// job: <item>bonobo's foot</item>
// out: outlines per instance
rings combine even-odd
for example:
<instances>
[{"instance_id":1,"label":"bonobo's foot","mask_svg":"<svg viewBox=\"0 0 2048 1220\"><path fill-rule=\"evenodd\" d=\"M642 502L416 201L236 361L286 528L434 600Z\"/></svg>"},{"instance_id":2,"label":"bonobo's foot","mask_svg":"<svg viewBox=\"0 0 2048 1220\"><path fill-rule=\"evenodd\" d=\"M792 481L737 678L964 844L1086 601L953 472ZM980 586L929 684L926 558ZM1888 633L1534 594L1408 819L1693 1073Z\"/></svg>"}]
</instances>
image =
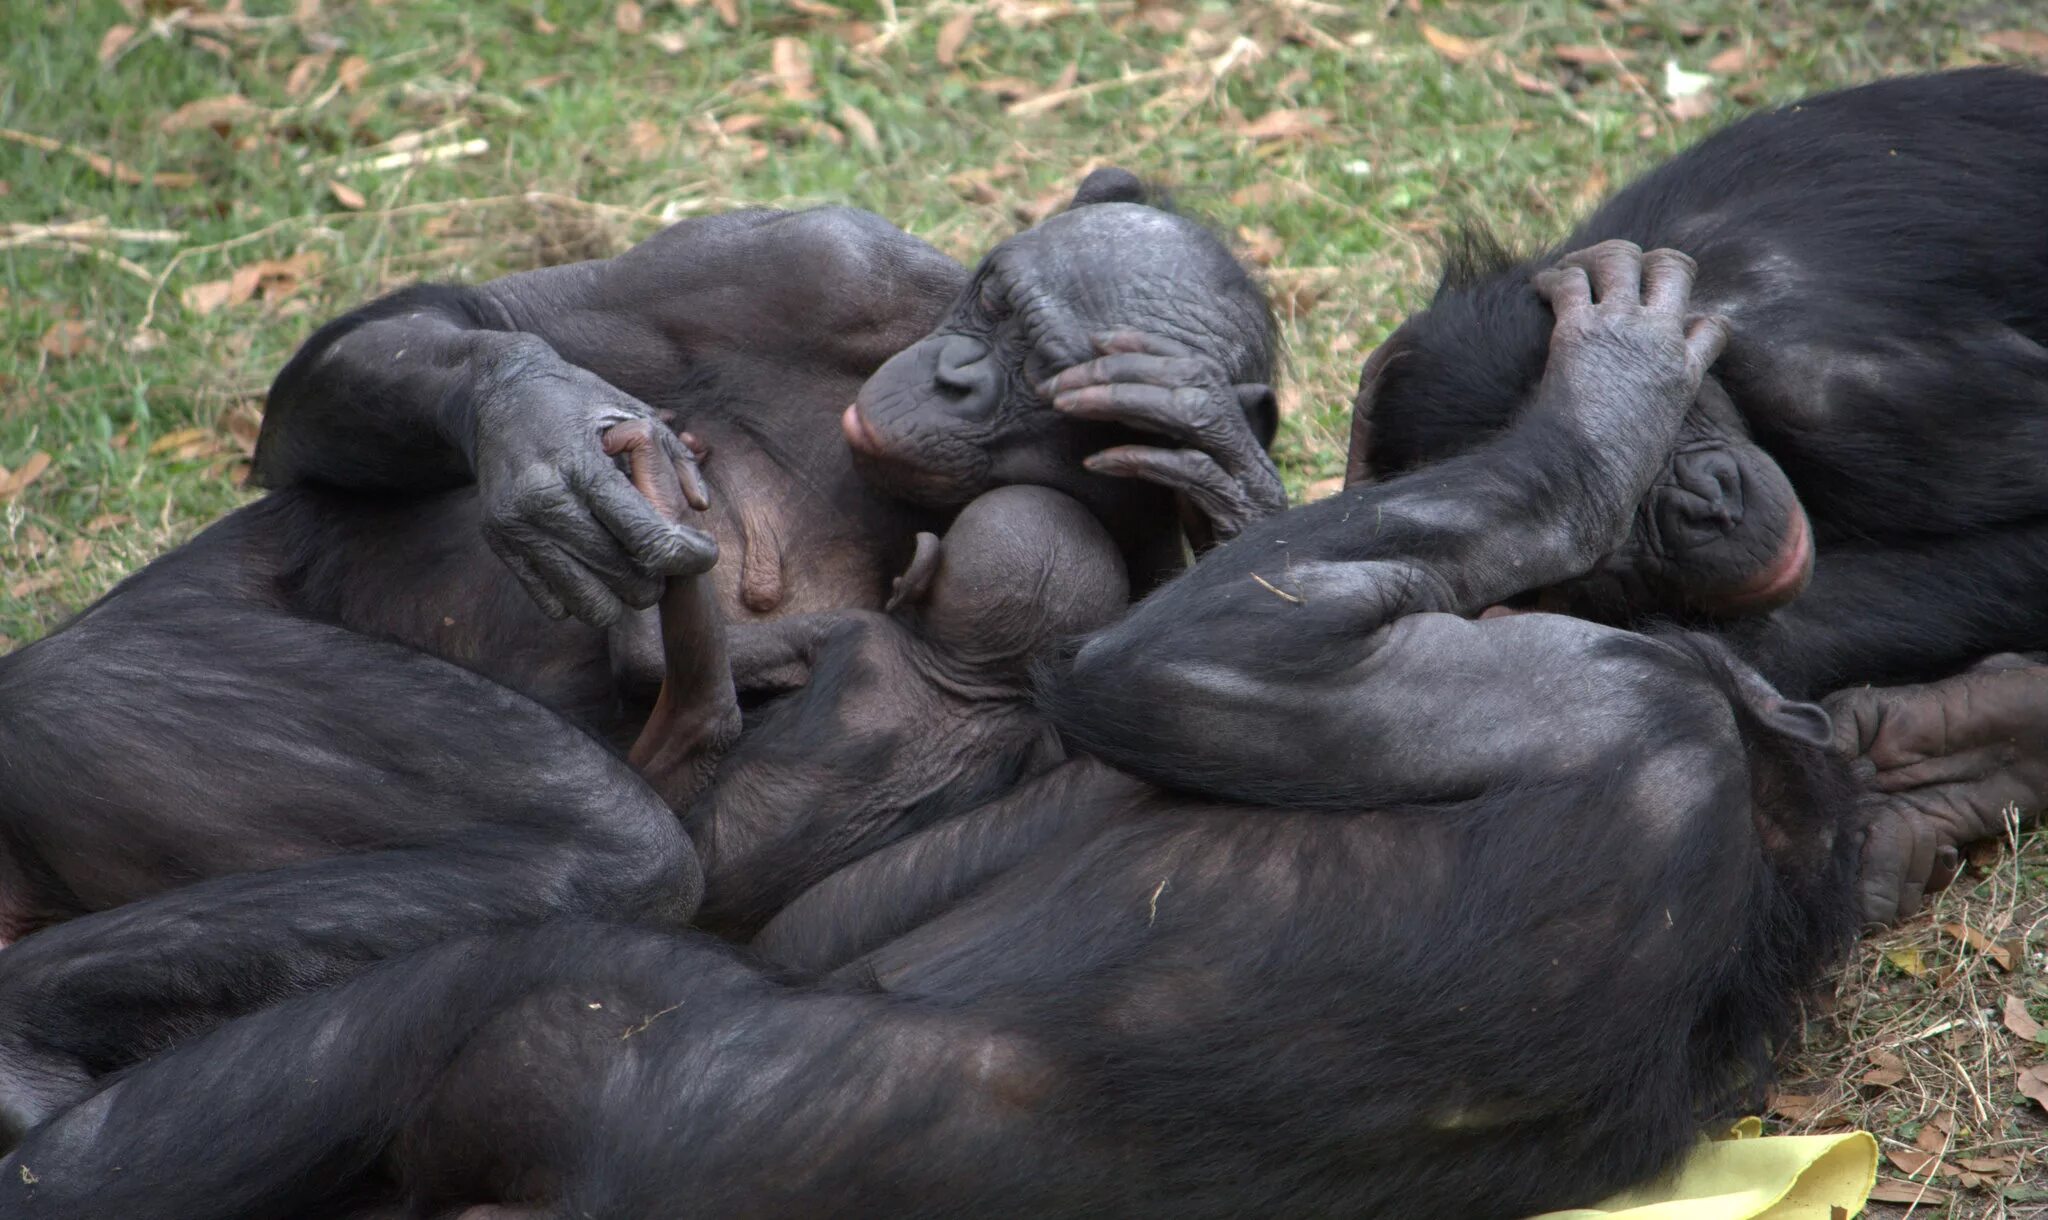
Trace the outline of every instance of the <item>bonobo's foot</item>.
<instances>
[{"instance_id":1,"label":"bonobo's foot","mask_svg":"<svg viewBox=\"0 0 2048 1220\"><path fill-rule=\"evenodd\" d=\"M95 1089L92 1075L73 1059L30 1050L11 1039L0 1040L0 1154L15 1147L29 1130L87 1097Z\"/></svg>"},{"instance_id":2,"label":"bonobo's foot","mask_svg":"<svg viewBox=\"0 0 2048 1220\"><path fill-rule=\"evenodd\" d=\"M1096 337L1101 358L1064 370L1041 387L1056 410L1075 418L1123 425L1166 438L1179 448L1122 444L1087 457L1083 465L1095 473L1151 481L1179 492L1205 518L1215 541L1229 540L1254 521L1286 510L1288 500L1278 472L1250 425L1247 412L1271 405L1272 389L1264 385L1232 385L1220 365L1173 341L1126 330Z\"/></svg>"},{"instance_id":3,"label":"bonobo's foot","mask_svg":"<svg viewBox=\"0 0 2048 1220\"><path fill-rule=\"evenodd\" d=\"M1961 848L1975 841L2007 835L2010 817L2030 824L2048 802L2048 667L2003 655L1955 677L1925 685L1844 690L1824 701L1835 722L1836 746L1850 756L1866 789L1867 836L1862 855L1861 901L1865 920L1886 925L1918 912L1925 894L1946 886L1958 867Z\"/></svg>"}]
</instances>

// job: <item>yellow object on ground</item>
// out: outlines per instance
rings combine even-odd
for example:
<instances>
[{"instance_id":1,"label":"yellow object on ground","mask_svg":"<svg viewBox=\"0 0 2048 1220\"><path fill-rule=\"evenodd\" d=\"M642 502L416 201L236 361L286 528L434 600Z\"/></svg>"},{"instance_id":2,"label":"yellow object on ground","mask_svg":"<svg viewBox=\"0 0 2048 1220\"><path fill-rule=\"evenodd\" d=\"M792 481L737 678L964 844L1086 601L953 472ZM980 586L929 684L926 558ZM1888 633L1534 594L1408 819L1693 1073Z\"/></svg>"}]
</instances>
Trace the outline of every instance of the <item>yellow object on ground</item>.
<instances>
[{"instance_id":1,"label":"yellow object on ground","mask_svg":"<svg viewBox=\"0 0 2048 1220\"><path fill-rule=\"evenodd\" d=\"M1875 1182L1878 1154L1876 1139L1864 1131L1810 1136L1761 1136L1761 1121L1750 1117L1737 1124L1725 1139L1703 1143L1671 1179L1613 1197L1596 1207L1549 1213L1531 1220L1843 1220L1859 1215Z\"/></svg>"}]
</instances>

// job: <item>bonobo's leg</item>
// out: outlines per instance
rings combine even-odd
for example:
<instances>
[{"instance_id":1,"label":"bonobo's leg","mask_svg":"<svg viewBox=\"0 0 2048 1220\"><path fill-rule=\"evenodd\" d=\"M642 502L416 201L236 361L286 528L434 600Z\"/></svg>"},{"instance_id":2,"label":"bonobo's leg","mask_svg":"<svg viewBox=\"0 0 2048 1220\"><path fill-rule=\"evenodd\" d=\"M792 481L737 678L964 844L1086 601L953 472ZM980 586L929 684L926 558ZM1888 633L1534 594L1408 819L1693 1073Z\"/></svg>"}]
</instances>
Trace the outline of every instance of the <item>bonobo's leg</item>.
<instances>
[{"instance_id":1,"label":"bonobo's leg","mask_svg":"<svg viewBox=\"0 0 2048 1220\"><path fill-rule=\"evenodd\" d=\"M1825 701L1834 719L1837 747L1851 758L1867 789L1863 805L1869 831L1862 858L1862 911L1868 923L1886 924L1916 914L1925 894L1946 884L1958 867L1960 847L1984 839L2005 837L2032 823L2048 803L2048 666L2000 661L1938 682L1904 687L1859 687L1840 692Z\"/></svg>"},{"instance_id":2,"label":"bonobo's leg","mask_svg":"<svg viewBox=\"0 0 2048 1220\"><path fill-rule=\"evenodd\" d=\"M84 917L43 930L0 953L0 1123L14 1134L76 1096L90 1080L230 1016L341 977L369 962L479 926L573 912L681 923L702 891L695 858L672 812L622 760L535 702L425 654L250 605L151 571L68 628L9 657L0 669L0 807L9 853Z\"/></svg>"},{"instance_id":3,"label":"bonobo's leg","mask_svg":"<svg viewBox=\"0 0 2048 1220\"><path fill-rule=\"evenodd\" d=\"M1559 700L1558 689L1599 687L1612 672L1633 683L1644 671L1638 663L1608 667L1593 646L1614 633L1548 616L1512 616L1475 623L1452 617L1584 571L1625 536L1635 505L1663 464L1673 437L1724 337L1718 320L1688 318L1692 262L1681 254L1610 243L1579 254L1539 283L1557 314L1549 361L1533 402L1511 430L1486 447L1385 484L1362 486L1258 524L1085 644L1049 694L1064 727L1086 747L1152 781L1240 799L1349 803L1368 798L1454 798L1506 777L1561 774L1609 745L1623 698ZM1066 391L1084 394L1153 375L1107 358L1060 375Z\"/></svg>"}]
</instances>

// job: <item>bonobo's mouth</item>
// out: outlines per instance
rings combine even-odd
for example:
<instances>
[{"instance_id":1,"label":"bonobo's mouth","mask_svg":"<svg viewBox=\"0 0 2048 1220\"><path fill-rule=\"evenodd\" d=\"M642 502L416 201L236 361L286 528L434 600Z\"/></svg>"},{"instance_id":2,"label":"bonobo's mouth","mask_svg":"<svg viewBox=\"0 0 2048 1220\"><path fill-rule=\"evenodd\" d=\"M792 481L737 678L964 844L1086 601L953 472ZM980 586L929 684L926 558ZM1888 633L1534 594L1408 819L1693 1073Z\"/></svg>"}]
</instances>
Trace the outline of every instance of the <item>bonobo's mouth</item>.
<instances>
[{"instance_id":1,"label":"bonobo's mouth","mask_svg":"<svg viewBox=\"0 0 2048 1220\"><path fill-rule=\"evenodd\" d=\"M881 456L882 446L870 426L862 416L857 403L850 403L841 416L842 430L849 445L855 452L869 456Z\"/></svg>"},{"instance_id":2,"label":"bonobo's mouth","mask_svg":"<svg viewBox=\"0 0 2048 1220\"><path fill-rule=\"evenodd\" d=\"M1730 592L1701 599L1703 609L1720 614L1754 614L1774 609L1793 600L1803 591L1811 576L1814 558L1811 530L1804 508L1795 501L1791 507L1782 545L1778 553L1765 568Z\"/></svg>"}]
</instances>

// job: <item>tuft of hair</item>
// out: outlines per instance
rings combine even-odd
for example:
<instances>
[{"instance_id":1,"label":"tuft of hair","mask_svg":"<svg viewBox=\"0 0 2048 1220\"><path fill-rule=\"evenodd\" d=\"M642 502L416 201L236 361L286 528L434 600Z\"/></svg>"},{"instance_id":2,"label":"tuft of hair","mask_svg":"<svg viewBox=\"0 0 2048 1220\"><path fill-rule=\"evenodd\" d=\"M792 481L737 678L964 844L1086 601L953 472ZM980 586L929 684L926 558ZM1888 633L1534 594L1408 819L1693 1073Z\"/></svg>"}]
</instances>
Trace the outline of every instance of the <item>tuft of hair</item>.
<instances>
[{"instance_id":1,"label":"tuft of hair","mask_svg":"<svg viewBox=\"0 0 2048 1220\"><path fill-rule=\"evenodd\" d=\"M1119 167L1109 166L1094 170L1085 177L1068 206L1068 210L1103 203L1133 203L1173 211L1171 199L1162 187L1145 181L1133 172Z\"/></svg>"}]
</instances>

